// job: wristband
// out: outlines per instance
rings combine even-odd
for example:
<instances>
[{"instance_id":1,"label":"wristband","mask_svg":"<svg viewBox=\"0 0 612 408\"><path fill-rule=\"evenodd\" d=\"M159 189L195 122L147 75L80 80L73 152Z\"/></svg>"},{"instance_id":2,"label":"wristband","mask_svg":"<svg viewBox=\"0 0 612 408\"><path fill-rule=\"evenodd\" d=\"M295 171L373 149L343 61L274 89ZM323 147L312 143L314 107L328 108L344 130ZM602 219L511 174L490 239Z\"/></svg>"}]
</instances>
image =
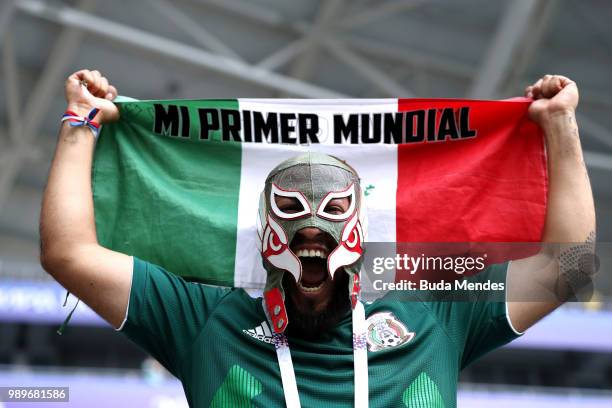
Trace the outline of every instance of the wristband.
<instances>
[{"instance_id":1,"label":"wristband","mask_svg":"<svg viewBox=\"0 0 612 408\"><path fill-rule=\"evenodd\" d=\"M61 122L68 121L71 127L80 126L85 126L89 128L93 133L95 139L97 139L99 133L100 127L100 123L93 121L99 110L98 108L93 108L88 114L87 116L78 116L75 112L68 110L64 113L61 119Z\"/></svg>"}]
</instances>

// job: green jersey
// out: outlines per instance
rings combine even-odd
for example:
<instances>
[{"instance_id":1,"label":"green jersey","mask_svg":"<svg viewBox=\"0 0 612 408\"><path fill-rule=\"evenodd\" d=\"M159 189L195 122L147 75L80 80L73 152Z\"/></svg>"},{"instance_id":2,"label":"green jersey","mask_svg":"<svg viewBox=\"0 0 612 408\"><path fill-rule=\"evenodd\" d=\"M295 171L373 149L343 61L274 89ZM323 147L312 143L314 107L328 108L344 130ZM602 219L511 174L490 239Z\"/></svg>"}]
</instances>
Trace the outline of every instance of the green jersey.
<instances>
[{"instance_id":1,"label":"green jersey","mask_svg":"<svg viewBox=\"0 0 612 408\"><path fill-rule=\"evenodd\" d=\"M186 281L154 265L135 258L128 312L122 331L132 340L157 359L182 382L190 407L283 407L285 403L279 367L270 329L262 307L261 298L255 299L241 289L218 288ZM369 407L455 407L458 376L460 370L479 356L514 339L517 335L508 323L505 302L446 302L402 301L391 294L364 306L367 320ZM314 342L288 336L301 407L352 407L354 395L352 332L351 313L347 314L338 324ZM494 265L482 273L504 281L507 265Z\"/></svg>"}]
</instances>

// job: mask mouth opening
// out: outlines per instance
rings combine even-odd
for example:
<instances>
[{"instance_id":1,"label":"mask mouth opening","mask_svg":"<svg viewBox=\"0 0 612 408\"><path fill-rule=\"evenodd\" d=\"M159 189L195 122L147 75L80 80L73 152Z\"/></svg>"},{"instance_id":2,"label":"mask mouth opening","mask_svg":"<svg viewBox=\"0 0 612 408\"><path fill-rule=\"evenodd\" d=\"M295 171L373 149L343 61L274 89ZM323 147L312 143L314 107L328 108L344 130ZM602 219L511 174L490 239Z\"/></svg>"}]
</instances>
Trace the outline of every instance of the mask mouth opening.
<instances>
[{"instance_id":1,"label":"mask mouth opening","mask_svg":"<svg viewBox=\"0 0 612 408\"><path fill-rule=\"evenodd\" d=\"M321 289L329 278L329 274L327 270L327 260L325 259L314 257L298 257L302 265L302 275L300 281L296 283L304 292L315 292Z\"/></svg>"},{"instance_id":2,"label":"mask mouth opening","mask_svg":"<svg viewBox=\"0 0 612 408\"><path fill-rule=\"evenodd\" d=\"M298 258L302 266L302 273L297 285L304 293L315 293L321 290L331 278L328 269L327 263L329 255L336 246L335 240L326 232L320 231L314 236L307 236L298 232L291 243L290 248Z\"/></svg>"}]
</instances>

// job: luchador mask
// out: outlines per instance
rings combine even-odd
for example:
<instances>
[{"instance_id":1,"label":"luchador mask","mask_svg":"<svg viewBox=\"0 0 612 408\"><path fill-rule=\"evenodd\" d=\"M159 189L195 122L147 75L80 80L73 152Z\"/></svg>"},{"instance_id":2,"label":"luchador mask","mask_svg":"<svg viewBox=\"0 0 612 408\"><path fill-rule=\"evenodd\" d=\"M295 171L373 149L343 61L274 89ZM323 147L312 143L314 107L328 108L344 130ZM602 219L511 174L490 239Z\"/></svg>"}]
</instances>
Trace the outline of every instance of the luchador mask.
<instances>
[{"instance_id":1,"label":"luchador mask","mask_svg":"<svg viewBox=\"0 0 612 408\"><path fill-rule=\"evenodd\" d=\"M276 332L283 332L287 324L282 283L284 273L292 274L296 282L300 282L302 271L302 265L299 257L290 248L291 243L297 232L304 228L314 227L328 234L334 239L336 246L327 256L326 261L328 274L332 279L336 273L342 270L349 274L349 293L353 307L357 300L360 288L360 274L365 236L367 229L367 220L359 178L355 171L345 163L331 156L318 153L308 153L283 162L270 172L266 180L265 188L260 197L258 220L258 229L260 248L264 266L268 273L264 295L268 315ZM333 199L348 199L348 208L340 213L328 211L328 205ZM290 198L295 204L290 212L285 211L276 204L279 197Z\"/></svg>"}]
</instances>

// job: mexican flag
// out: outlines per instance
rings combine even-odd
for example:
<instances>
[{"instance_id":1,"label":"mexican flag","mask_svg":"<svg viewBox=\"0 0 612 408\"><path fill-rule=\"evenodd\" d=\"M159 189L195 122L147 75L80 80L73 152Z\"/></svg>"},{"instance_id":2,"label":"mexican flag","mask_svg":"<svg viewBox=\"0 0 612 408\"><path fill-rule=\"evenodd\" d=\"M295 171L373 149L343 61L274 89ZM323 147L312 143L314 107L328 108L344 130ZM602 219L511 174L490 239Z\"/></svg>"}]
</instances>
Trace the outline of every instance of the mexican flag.
<instances>
[{"instance_id":1,"label":"mexican flag","mask_svg":"<svg viewBox=\"0 0 612 408\"><path fill-rule=\"evenodd\" d=\"M272 99L120 101L121 120L105 125L96 146L93 174L93 189L98 239L102 245L158 264L179 275L211 284L261 289L266 277L257 248L256 218L259 198L267 173L284 159L309 151L325 152L347 161L359 173L366 200L369 222L367 242L539 242L545 218L547 185L545 152L541 130L527 118L529 99L520 98L502 101L480 101L449 99L374 99L324 100Z\"/></svg>"}]
</instances>

